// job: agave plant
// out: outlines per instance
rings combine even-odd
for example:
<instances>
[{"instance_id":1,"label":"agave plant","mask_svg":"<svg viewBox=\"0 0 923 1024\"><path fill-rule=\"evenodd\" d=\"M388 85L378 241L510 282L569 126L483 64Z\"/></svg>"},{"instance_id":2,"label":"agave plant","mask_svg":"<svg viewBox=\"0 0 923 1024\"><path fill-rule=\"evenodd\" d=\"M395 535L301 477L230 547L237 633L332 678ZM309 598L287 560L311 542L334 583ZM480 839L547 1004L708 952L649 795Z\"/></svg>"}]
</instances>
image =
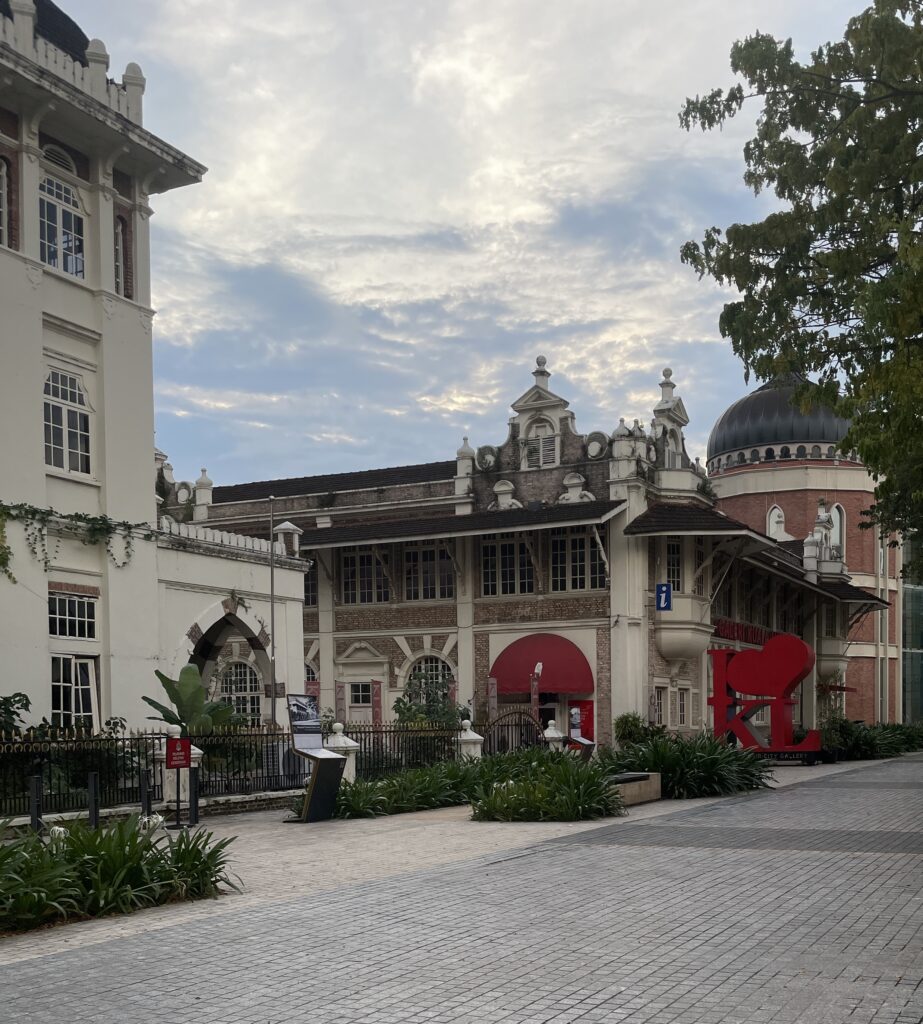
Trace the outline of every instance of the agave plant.
<instances>
[{"instance_id":1,"label":"agave plant","mask_svg":"<svg viewBox=\"0 0 923 1024\"><path fill-rule=\"evenodd\" d=\"M161 721L181 727L181 736L209 735L217 727L231 724L235 712L231 705L221 702L207 699L207 694L198 668L191 664L183 667L177 680L171 679L159 671L154 670L173 705L171 708L147 696L142 699L160 713L160 717L149 716L150 720Z\"/></svg>"}]
</instances>

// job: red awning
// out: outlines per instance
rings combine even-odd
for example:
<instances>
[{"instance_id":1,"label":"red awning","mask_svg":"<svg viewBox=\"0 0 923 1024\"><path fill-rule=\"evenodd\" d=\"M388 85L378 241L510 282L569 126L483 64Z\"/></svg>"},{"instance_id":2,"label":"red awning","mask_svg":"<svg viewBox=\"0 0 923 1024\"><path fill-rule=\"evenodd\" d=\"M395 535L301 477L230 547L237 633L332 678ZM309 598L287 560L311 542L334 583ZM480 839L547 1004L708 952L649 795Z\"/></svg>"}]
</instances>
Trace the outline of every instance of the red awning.
<instances>
[{"instance_id":1,"label":"red awning","mask_svg":"<svg viewBox=\"0 0 923 1024\"><path fill-rule=\"evenodd\" d=\"M592 694L594 690L593 674L587 659L577 646L569 640L556 635L543 633L521 638L509 646L496 658L489 675L498 680L498 694L529 693L531 676L538 662L543 666L539 684L540 692L548 693Z\"/></svg>"}]
</instances>

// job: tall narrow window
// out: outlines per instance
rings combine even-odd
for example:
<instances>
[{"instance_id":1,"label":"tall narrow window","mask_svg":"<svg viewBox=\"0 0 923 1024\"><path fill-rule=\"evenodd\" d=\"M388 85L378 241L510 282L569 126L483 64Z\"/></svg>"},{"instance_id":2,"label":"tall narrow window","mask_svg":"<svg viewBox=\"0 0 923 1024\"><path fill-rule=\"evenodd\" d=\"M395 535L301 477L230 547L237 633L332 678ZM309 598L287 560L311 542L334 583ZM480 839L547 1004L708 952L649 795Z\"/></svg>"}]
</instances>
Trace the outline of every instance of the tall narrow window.
<instances>
[{"instance_id":1,"label":"tall narrow window","mask_svg":"<svg viewBox=\"0 0 923 1024\"><path fill-rule=\"evenodd\" d=\"M9 184L10 178L9 167L5 159L0 158L0 246L10 246L9 229Z\"/></svg>"},{"instance_id":2,"label":"tall narrow window","mask_svg":"<svg viewBox=\"0 0 923 1024\"><path fill-rule=\"evenodd\" d=\"M91 469L90 450L90 420L85 393L78 377L53 369L47 376L44 387L44 440L46 465L71 472L89 474Z\"/></svg>"},{"instance_id":3,"label":"tall narrow window","mask_svg":"<svg viewBox=\"0 0 923 1024\"><path fill-rule=\"evenodd\" d=\"M845 513L842 505L836 504L831 511L833 523L831 538L831 545L838 548L841 556L845 558Z\"/></svg>"},{"instance_id":4,"label":"tall narrow window","mask_svg":"<svg viewBox=\"0 0 923 1024\"><path fill-rule=\"evenodd\" d=\"M318 575L317 560L315 556L310 568L304 575L304 603L306 607L316 607L318 602Z\"/></svg>"},{"instance_id":5,"label":"tall narrow window","mask_svg":"<svg viewBox=\"0 0 923 1024\"><path fill-rule=\"evenodd\" d=\"M684 688L679 688L677 694L678 698L677 705L677 726L684 727L688 725L689 711L689 690Z\"/></svg>"},{"instance_id":6,"label":"tall narrow window","mask_svg":"<svg viewBox=\"0 0 923 1024\"><path fill-rule=\"evenodd\" d=\"M666 725L665 717L666 713L667 692L667 688L658 686L654 691L654 725Z\"/></svg>"},{"instance_id":7,"label":"tall narrow window","mask_svg":"<svg viewBox=\"0 0 923 1024\"><path fill-rule=\"evenodd\" d=\"M116 295L127 296L126 287L126 268L127 234L126 225L123 217L116 217L114 224L114 283Z\"/></svg>"},{"instance_id":8,"label":"tall narrow window","mask_svg":"<svg viewBox=\"0 0 923 1024\"><path fill-rule=\"evenodd\" d=\"M62 728L94 729L99 726L98 699L96 688L96 664L95 659L61 655L51 655L51 725Z\"/></svg>"},{"instance_id":9,"label":"tall narrow window","mask_svg":"<svg viewBox=\"0 0 923 1024\"><path fill-rule=\"evenodd\" d=\"M666 542L666 568L667 582L671 585L673 592L681 592L683 588L682 555L682 540L678 538L668 538Z\"/></svg>"},{"instance_id":10,"label":"tall narrow window","mask_svg":"<svg viewBox=\"0 0 923 1024\"><path fill-rule=\"evenodd\" d=\"M702 536L695 539L695 574L694 585L696 596L704 596L706 584L705 557L705 540Z\"/></svg>"},{"instance_id":11,"label":"tall narrow window","mask_svg":"<svg viewBox=\"0 0 923 1024\"><path fill-rule=\"evenodd\" d=\"M45 176L39 187L40 258L44 264L80 278L84 278L84 218L79 212L80 206L76 190L68 184L50 176Z\"/></svg>"}]
</instances>

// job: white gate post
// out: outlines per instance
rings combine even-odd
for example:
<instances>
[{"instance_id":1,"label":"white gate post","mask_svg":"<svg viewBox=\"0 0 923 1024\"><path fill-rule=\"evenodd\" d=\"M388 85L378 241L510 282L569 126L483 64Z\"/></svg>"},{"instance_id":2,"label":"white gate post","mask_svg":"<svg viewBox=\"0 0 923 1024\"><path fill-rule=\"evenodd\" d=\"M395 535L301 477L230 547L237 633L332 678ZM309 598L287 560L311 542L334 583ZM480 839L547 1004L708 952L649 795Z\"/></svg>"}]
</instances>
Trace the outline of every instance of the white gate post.
<instances>
[{"instance_id":1,"label":"white gate post","mask_svg":"<svg viewBox=\"0 0 923 1024\"><path fill-rule=\"evenodd\" d=\"M336 721L332 727L332 732L325 744L325 748L347 757L347 762L344 768L343 781L352 782L356 781L356 754L361 744L344 735L344 725Z\"/></svg>"},{"instance_id":2,"label":"white gate post","mask_svg":"<svg viewBox=\"0 0 923 1024\"><path fill-rule=\"evenodd\" d=\"M462 730L459 738L461 754L463 758L481 759L482 754L482 746L484 741L483 737L473 731L471 727L471 721L466 719L462 723Z\"/></svg>"}]
</instances>

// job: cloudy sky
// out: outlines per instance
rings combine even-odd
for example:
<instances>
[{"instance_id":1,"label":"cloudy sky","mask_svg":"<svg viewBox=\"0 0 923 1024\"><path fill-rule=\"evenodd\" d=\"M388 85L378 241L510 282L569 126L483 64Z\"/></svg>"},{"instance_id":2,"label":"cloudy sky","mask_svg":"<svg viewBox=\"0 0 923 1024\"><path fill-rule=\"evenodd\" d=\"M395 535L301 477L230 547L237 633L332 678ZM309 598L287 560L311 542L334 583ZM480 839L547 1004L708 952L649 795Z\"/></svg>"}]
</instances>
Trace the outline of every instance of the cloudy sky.
<instances>
[{"instance_id":1,"label":"cloudy sky","mask_svg":"<svg viewBox=\"0 0 923 1024\"><path fill-rule=\"evenodd\" d=\"M649 421L662 366L670 365L691 416L689 454L703 455L708 432L719 413L745 390L741 368L716 330L723 294L679 263L678 247L710 226L757 218L766 209L740 183L746 120L722 132L685 134L676 117L685 97L730 83L729 45L757 29L793 39L800 54L841 33L858 0L568 0L147 0L60 0L63 8L110 49L114 75L135 59L146 73L145 126L210 167L203 184L156 198L153 236L157 439L182 477L194 477L203 464L219 484L451 458L466 432L474 445L502 441L510 403L529 386L536 354L547 355L552 389L570 399L580 431L615 429L619 415Z\"/></svg>"}]
</instances>

